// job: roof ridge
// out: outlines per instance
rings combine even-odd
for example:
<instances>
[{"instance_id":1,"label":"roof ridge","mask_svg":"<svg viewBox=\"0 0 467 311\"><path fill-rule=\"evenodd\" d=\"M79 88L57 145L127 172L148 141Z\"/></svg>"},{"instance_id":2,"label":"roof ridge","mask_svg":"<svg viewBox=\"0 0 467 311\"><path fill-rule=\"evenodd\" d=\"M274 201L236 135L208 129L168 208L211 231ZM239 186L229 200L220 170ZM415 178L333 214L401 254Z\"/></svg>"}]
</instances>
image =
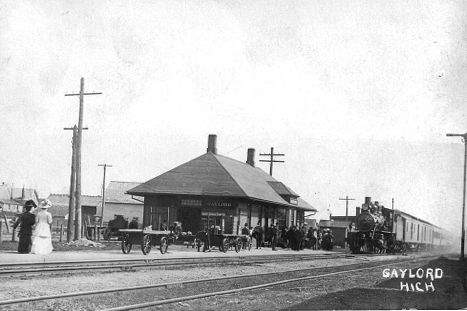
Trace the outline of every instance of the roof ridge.
<instances>
[{"instance_id":1,"label":"roof ridge","mask_svg":"<svg viewBox=\"0 0 467 311\"><path fill-rule=\"evenodd\" d=\"M251 166L251 165L245 162L243 162L239 160L225 156L225 155L216 154L214 155L219 156L227 159L230 160L237 162L253 169L261 171L264 175L265 174L271 178L275 181L279 181L273 177L267 174L264 170L259 167L255 166Z\"/></svg>"},{"instance_id":2,"label":"roof ridge","mask_svg":"<svg viewBox=\"0 0 467 311\"><path fill-rule=\"evenodd\" d=\"M249 197L245 191L238 183L233 177L230 173L222 164L217 158L217 154L212 154L215 160L220 166L227 174L231 179L238 187L246 197ZM224 157L226 158L225 155Z\"/></svg>"},{"instance_id":3,"label":"roof ridge","mask_svg":"<svg viewBox=\"0 0 467 311\"><path fill-rule=\"evenodd\" d=\"M177 165L177 166L172 168L167 171L160 174L152 178L141 183L135 187L132 188L125 191L124 194L129 194L128 192L134 189L151 182L152 181L156 179L160 178L165 175L185 165L202 157L207 155L209 153L205 153L193 159L186 161L181 164Z\"/></svg>"},{"instance_id":4,"label":"roof ridge","mask_svg":"<svg viewBox=\"0 0 467 311\"><path fill-rule=\"evenodd\" d=\"M268 183L271 182L277 182L283 184L285 187L285 184L280 181L269 175L264 171L260 168L255 166L251 166L250 164L222 155L215 154L215 159L227 173L238 186L242 191L247 198L263 201L268 201L263 199L249 196L233 177L220 162L216 157L217 156L219 156L229 160L233 160L235 162L246 165L249 169L252 169L265 175L272 179L273 180L268 180L264 179L264 180L269 187L275 192L282 201L284 201L283 203L277 202L274 204L281 204L290 205L290 203L280 196L280 194L275 191L275 189Z\"/></svg>"},{"instance_id":5,"label":"roof ridge","mask_svg":"<svg viewBox=\"0 0 467 311\"><path fill-rule=\"evenodd\" d=\"M49 196L53 196L51 195L58 196L69 196L69 194L54 193L50 193ZM82 195L80 196L87 197L101 197L101 195Z\"/></svg>"}]
</instances>

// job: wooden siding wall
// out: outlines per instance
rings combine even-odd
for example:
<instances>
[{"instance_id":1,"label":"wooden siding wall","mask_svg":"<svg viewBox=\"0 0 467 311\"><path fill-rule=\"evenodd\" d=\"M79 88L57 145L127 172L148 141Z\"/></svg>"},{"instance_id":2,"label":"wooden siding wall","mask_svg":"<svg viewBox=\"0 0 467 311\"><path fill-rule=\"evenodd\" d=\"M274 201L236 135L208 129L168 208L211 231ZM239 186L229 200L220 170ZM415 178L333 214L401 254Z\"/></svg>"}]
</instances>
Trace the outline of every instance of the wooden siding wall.
<instances>
[{"instance_id":1,"label":"wooden siding wall","mask_svg":"<svg viewBox=\"0 0 467 311\"><path fill-rule=\"evenodd\" d=\"M205 226L213 223L220 224L224 233L240 234L242 226L246 223L253 228L261 221L261 225L266 228L277 222L280 218L287 226L299 224L301 225L304 221L304 212L292 209L265 204L249 203L242 200L226 200L225 198L205 197L204 198L185 196L177 196L149 196L145 197L144 209L141 211L142 215L142 222L144 227L152 225L153 230L159 230L161 224L165 219L169 226L175 221L181 221L183 231L191 231L193 234L199 231L206 230ZM282 208L282 213L277 210ZM193 202L192 207L189 202ZM227 206L222 205L227 202ZM185 201L182 205L182 200Z\"/></svg>"}]
</instances>

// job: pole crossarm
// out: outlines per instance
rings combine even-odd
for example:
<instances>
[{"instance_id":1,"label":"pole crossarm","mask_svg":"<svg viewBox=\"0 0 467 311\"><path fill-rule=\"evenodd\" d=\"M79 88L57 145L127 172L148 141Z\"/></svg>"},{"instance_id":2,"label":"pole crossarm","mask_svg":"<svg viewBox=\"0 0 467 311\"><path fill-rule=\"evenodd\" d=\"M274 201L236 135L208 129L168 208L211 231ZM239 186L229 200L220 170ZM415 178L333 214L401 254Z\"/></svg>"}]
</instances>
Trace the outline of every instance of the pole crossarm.
<instances>
[{"instance_id":1,"label":"pole crossarm","mask_svg":"<svg viewBox=\"0 0 467 311\"><path fill-rule=\"evenodd\" d=\"M285 156L285 154L274 153L274 149L272 146L271 149L270 153L260 153L260 156L267 156L271 158L268 160L258 160L261 162L269 162L270 164L270 176L272 176L273 167L273 163L283 163L286 161L280 160L274 160L274 157L277 156Z\"/></svg>"},{"instance_id":2,"label":"pole crossarm","mask_svg":"<svg viewBox=\"0 0 467 311\"><path fill-rule=\"evenodd\" d=\"M353 198L349 198L347 195L346 198L339 198L339 200L345 200L346 202L346 222L348 219L348 205L349 201L356 200Z\"/></svg>"},{"instance_id":3,"label":"pole crossarm","mask_svg":"<svg viewBox=\"0 0 467 311\"><path fill-rule=\"evenodd\" d=\"M467 138L467 133L462 134L458 134L448 133L445 135L448 137L460 137Z\"/></svg>"},{"instance_id":4,"label":"pole crossarm","mask_svg":"<svg viewBox=\"0 0 467 311\"><path fill-rule=\"evenodd\" d=\"M451 137L461 137L463 138L464 148L464 167L463 186L463 190L462 211L462 222L461 243L461 250L460 261L464 261L464 255L465 233L465 208L466 190L466 186L467 164L467 133L461 134L459 134L447 133L446 136Z\"/></svg>"},{"instance_id":5,"label":"pole crossarm","mask_svg":"<svg viewBox=\"0 0 467 311\"><path fill-rule=\"evenodd\" d=\"M356 200L354 198L350 198L346 197L347 198L339 198L339 200L343 200L347 201Z\"/></svg>"},{"instance_id":6,"label":"pole crossarm","mask_svg":"<svg viewBox=\"0 0 467 311\"><path fill-rule=\"evenodd\" d=\"M102 95L102 92L93 92L91 93L84 93L81 95ZM63 96L79 96L82 94L78 93L76 94L66 94Z\"/></svg>"}]
</instances>

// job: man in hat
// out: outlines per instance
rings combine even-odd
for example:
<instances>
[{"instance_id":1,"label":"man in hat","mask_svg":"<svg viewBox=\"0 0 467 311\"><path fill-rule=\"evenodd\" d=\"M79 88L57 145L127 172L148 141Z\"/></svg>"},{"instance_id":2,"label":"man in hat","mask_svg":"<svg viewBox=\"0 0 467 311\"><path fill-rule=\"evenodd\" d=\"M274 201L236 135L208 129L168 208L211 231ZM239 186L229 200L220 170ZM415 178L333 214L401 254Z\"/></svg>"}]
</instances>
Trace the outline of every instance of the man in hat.
<instances>
[{"instance_id":1,"label":"man in hat","mask_svg":"<svg viewBox=\"0 0 467 311\"><path fill-rule=\"evenodd\" d=\"M257 225L254 229L253 237L254 236L256 240L256 249L261 249L263 237L263 228L261 225L261 221L259 221L258 220Z\"/></svg>"},{"instance_id":2,"label":"man in hat","mask_svg":"<svg viewBox=\"0 0 467 311\"><path fill-rule=\"evenodd\" d=\"M271 230L270 228L271 234L272 235L271 242L272 250L275 251L278 243L278 236L279 234L278 225L273 223L271 225Z\"/></svg>"},{"instance_id":3,"label":"man in hat","mask_svg":"<svg viewBox=\"0 0 467 311\"><path fill-rule=\"evenodd\" d=\"M18 253L26 254L30 252L32 232L32 228L35 223L35 216L30 212L33 207L35 208L37 206L33 200L27 200L24 206L24 212L20 215L18 219L14 225L14 229L20 226L19 234Z\"/></svg>"}]
</instances>

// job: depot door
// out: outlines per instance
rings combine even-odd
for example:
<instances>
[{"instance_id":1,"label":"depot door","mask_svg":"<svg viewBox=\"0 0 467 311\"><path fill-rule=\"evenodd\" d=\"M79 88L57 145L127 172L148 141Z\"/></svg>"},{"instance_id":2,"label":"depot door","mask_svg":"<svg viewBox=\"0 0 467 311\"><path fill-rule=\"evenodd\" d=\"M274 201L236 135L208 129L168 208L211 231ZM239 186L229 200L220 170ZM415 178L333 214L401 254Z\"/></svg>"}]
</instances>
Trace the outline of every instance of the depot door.
<instances>
[{"instance_id":1,"label":"depot door","mask_svg":"<svg viewBox=\"0 0 467 311\"><path fill-rule=\"evenodd\" d=\"M219 227L222 232L224 232L225 224L225 213L207 213L203 212L201 217L203 229L204 230L208 229L206 228L211 228L212 225Z\"/></svg>"}]
</instances>

